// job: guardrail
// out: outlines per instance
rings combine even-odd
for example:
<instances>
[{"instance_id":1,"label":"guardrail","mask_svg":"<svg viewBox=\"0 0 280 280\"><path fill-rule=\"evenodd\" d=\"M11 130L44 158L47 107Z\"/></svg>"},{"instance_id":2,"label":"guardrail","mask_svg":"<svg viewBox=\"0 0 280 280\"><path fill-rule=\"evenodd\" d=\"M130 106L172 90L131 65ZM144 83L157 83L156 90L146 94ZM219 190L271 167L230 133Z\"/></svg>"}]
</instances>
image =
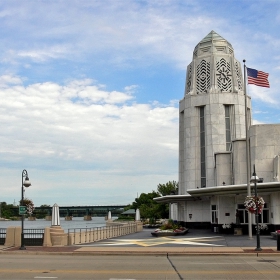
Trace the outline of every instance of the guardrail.
<instances>
[{"instance_id":1,"label":"guardrail","mask_svg":"<svg viewBox=\"0 0 280 280\"><path fill-rule=\"evenodd\" d=\"M78 228L68 229L68 245L73 245L94 242L110 238L126 235L128 234L137 232L137 223L132 222L134 223L129 223L121 225L109 226L90 228Z\"/></svg>"}]
</instances>

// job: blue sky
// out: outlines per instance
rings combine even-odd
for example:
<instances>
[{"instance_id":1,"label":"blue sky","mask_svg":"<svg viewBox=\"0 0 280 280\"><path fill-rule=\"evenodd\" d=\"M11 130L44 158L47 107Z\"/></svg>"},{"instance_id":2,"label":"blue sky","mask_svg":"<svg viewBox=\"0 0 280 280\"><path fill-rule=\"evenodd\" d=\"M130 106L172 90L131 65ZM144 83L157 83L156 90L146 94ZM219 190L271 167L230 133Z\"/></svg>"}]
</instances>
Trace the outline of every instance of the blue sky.
<instances>
[{"instance_id":1,"label":"blue sky","mask_svg":"<svg viewBox=\"0 0 280 280\"><path fill-rule=\"evenodd\" d=\"M245 58L247 66L269 73L270 89L248 85L248 93L252 98L254 123L280 123L279 107L280 41L280 2L276 0L256 1L206 1L202 0L182 1L170 0L156 1L103 0L9 1L0 2L0 125L0 155L1 201L12 203L20 200L22 170L27 169L32 185L26 192L26 196L32 199L37 207L42 204L75 205L92 205L129 204L143 192L150 192L157 189L157 184L178 179L178 101L183 98L187 65L191 62L193 49L212 29L230 42L234 49L236 58L241 62Z\"/></svg>"}]
</instances>

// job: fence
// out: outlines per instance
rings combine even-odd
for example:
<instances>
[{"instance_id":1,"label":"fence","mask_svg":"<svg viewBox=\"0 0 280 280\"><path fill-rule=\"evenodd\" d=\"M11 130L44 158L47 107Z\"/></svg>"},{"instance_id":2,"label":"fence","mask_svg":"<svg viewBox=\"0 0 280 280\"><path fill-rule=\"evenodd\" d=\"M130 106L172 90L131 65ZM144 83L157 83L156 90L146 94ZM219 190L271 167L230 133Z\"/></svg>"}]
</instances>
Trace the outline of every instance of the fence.
<instances>
[{"instance_id":1,"label":"fence","mask_svg":"<svg viewBox=\"0 0 280 280\"><path fill-rule=\"evenodd\" d=\"M67 234L61 227L47 227L44 229L24 229L24 245L29 246L54 246L58 245L61 246L79 244L85 243L89 243L105 239L121 236L140 231L143 229L142 222L129 222L131 223L126 223L111 225L113 224L102 227L88 228L79 228L69 229ZM21 242L21 227L9 227L6 229L0 229L0 245L11 246L20 246Z\"/></svg>"},{"instance_id":2,"label":"fence","mask_svg":"<svg viewBox=\"0 0 280 280\"><path fill-rule=\"evenodd\" d=\"M137 223L128 223L123 225L109 226L102 227L88 228L82 228L68 229L68 245L80 244L85 243L89 243L114 237L126 235L128 234L137 232Z\"/></svg>"},{"instance_id":3,"label":"fence","mask_svg":"<svg viewBox=\"0 0 280 280\"><path fill-rule=\"evenodd\" d=\"M0 228L0 245L4 245L5 244L6 236L6 228Z\"/></svg>"},{"instance_id":4,"label":"fence","mask_svg":"<svg viewBox=\"0 0 280 280\"><path fill-rule=\"evenodd\" d=\"M27 246L43 246L44 236L44 229L24 229L24 244Z\"/></svg>"},{"instance_id":5,"label":"fence","mask_svg":"<svg viewBox=\"0 0 280 280\"><path fill-rule=\"evenodd\" d=\"M21 227L10 227L6 228L1 228L0 231L0 245L11 246L20 246L21 244ZM23 233L24 235L24 245L31 246L43 246L45 231L44 229L24 229Z\"/></svg>"}]
</instances>

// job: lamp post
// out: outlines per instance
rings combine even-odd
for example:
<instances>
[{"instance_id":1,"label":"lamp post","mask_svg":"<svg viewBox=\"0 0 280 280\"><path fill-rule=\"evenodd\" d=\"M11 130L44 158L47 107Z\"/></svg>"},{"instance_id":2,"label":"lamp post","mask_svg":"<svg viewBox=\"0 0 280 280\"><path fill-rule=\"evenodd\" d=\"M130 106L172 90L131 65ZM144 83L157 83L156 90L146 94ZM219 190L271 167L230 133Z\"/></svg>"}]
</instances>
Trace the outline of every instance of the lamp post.
<instances>
[{"instance_id":1,"label":"lamp post","mask_svg":"<svg viewBox=\"0 0 280 280\"><path fill-rule=\"evenodd\" d=\"M260 246L260 237L259 220L259 207L257 203L256 206L256 210L255 214L256 222L256 230L257 246L255 250L257 251L261 251L263 249ZM257 175L256 176L255 167L255 163L254 165L254 171L251 178L250 182L253 183L254 183L254 188L255 196L257 199L257 182L259 182L259 179Z\"/></svg>"},{"instance_id":2,"label":"lamp post","mask_svg":"<svg viewBox=\"0 0 280 280\"><path fill-rule=\"evenodd\" d=\"M29 182L28 174L27 170L24 169L22 172L22 181L21 196L21 200L20 205L23 206L24 194L24 187L29 187L31 184L30 180ZM21 245L20 250L24 250L26 249L24 245L24 214L22 214L21 219ZM24 179L25 177L25 181Z\"/></svg>"}]
</instances>

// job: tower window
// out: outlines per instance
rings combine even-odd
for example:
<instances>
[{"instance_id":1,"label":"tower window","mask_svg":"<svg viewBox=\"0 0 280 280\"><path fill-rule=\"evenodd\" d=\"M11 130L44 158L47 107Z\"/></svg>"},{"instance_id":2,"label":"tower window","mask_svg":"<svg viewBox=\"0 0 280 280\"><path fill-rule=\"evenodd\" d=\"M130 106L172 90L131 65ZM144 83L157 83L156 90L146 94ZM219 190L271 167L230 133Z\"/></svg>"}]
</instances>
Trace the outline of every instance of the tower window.
<instances>
[{"instance_id":1,"label":"tower window","mask_svg":"<svg viewBox=\"0 0 280 280\"><path fill-rule=\"evenodd\" d=\"M231 151L232 139L236 138L235 137L235 122L234 109L234 105L224 105L225 111L225 137L226 147L226 151Z\"/></svg>"},{"instance_id":2,"label":"tower window","mask_svg":"<svg viewBox=\"0 0 280 280\"><path fill-rule=\"evenodd\" d=\"M225 105L225 121L226 143L226 150L229 151L230 151L231 141L231 133L230 116L230 107L229 105Z\"/></svg>"},{"instance_id":3,"label":"tower window","mask_svg":"<svg viewBox=\"0 0 280 280\"><path fill-rule=\"evenodd\" d=\"M200 152L201 178L201 188L206 187L206 158L205 139L205 107L200 107Z\"/></svg>"}]
</instances>

